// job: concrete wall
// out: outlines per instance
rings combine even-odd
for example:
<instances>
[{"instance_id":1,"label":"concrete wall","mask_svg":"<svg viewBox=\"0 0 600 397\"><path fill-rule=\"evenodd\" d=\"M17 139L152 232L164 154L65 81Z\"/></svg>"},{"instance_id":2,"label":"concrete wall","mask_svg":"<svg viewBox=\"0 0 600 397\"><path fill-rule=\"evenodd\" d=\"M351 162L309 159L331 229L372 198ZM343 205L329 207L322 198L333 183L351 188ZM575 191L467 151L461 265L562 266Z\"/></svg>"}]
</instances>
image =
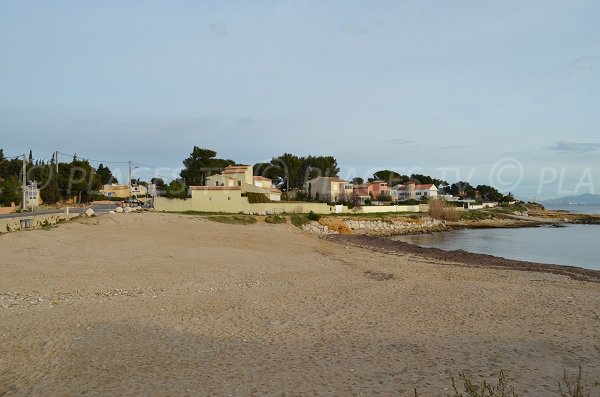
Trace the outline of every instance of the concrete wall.
<instances>
[{"instance_id":1,"label":"concrete wall","mask_svg":"<svg viewBox=\"0 0 600 397\"><path fill-rule=\"evenodd\" d=\"M13 203L12 202L10 207L0 207L0 214L9 214L14 212L19 208Z\"/></svg>"},{"instance_id":2,"label":"concrete wall","mask_svg":"<svg viewBox=\"0 0 600 397\"><path fill-rule=\"evenodd\" d=\"M169 199L162 197L157 197L154 202L154 207L156 211L179 212L189 211L208 212L239 213L266 214L285 213L307 213L311 211L322 214L336 213L336 206L330 206L324 203L292 202L281 202L249 204L247 197L241 197L241 191L237 190L231 191L209 191L193 190L191 199ZM337 211L344 213L348 212L348 208L344 206L338 206Z\"/></svg>"},{"instance_id":3,"label":"concrete wall","mask_svg":"<svg viewBox=\"0 0 600 397\"><path fill-rule=\"evenodd\" d=\"M352 212L361 213L384 213L388 212L392 213L399 212L429 212L429 204L420 204L418 205L399 205L377 206L364 206L359 208L355 208Z\"/></svg>"},{"instance_id":4,"label":"concrete wall","mask_svg":"<svg viewBox=\"0 0 600 397\"><path fill-rule=\"evenodd\" d=\"M337 213L335 205L331 206L324 203L293 202L288 202L282 201L283 202L271 203L251 204L250 207L249 212L259 214L297 213L308 213L311 211L320 214L326 214ZM348 208L344 206L338 206L337 212L341 210L341 213L348 213Z\"/></svg>"}]
</instances>

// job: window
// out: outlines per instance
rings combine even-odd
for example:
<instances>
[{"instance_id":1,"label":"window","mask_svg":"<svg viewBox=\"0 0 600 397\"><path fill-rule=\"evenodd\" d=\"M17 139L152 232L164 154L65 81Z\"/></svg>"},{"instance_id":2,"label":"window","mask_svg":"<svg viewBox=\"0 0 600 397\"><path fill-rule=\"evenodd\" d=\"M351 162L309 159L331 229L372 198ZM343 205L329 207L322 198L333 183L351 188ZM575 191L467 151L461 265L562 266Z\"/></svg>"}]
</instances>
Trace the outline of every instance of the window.
<instances>
[{"instance_id":1,"label":"window","mask_svg":"<svg viewBox=\"0 0 600 397\"><path fill-rule=\"evenodd\" d=\"M209 196L208 199L210 201L212 201L212 197Z\"/></svg>"},{"instance_id":2,"label":"window","mask_svg":"<svg viewBox=\"0 0 600 397\"><path fill-rule=\"evenodd\" d=\"M241 185L241 181L237 181L237 186L240 187Z\"/></svg>"},{"instance_id":3,"label":"window","mask_svg":"<svg viewBox=\"0 0 600 397\"><path fill-rule=\"evenodd\" d=\"M228 196L227 198L230 202L231 199L232 198Z\"/></svg>"}]
</instances>

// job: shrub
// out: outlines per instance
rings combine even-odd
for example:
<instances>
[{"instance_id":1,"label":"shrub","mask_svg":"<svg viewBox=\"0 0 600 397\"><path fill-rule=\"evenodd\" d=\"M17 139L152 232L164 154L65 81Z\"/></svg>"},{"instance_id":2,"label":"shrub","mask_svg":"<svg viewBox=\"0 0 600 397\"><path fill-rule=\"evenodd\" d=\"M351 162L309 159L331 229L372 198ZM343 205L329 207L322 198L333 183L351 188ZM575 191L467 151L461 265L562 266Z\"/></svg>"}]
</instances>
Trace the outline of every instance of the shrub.
<instances>
[{"instance_id":1,"label":"shrub","mask_svg":"<svg viewBox=\"0 0 600 397\"><path fill-rule=\"evenodd\" d=\"M312 221L318 221L321 217L322 216L318 214L313 212L314 211L310 211L308 215L307 216L308 219Z\"/></svg>"},{"instance_id":2,"label":"shrub","mask_svg":"<svg viewBox=\"0 0 600 397\"><path fill-rule=\"evenodd\" d=\"M449 221L457 221L459 218L456 208L452 206L448 206L446 202L442 200L432 200L429 205L429 216L434 219L444 220Z\"/></svg>"},{"instance_id":3,"label":"shrub","mask_svg":"<svg viewBox=\"0 0 600 397\"><path fill-rule=\"evenodd\" d=\"M262 193L251 192L247 192L242 194L242 197L247 197L250 204L263 203L270 203L271 201L266 195Z\"/></svg>"},{"instance_id":4,"label":"shrub","mask_svg":"<svg viewBox=\"0 0 600 397\"><path fill-rule=\"evenodd\" d=\"M291 223L295 226L300 227L304 225L309 223L310 221L306 215L304 214L293 214L291 218Z\"/></svg>"},{"instance_id":5,"label":"shrub","mask_svg":"<svg viewBox=\"0 0 600 397\"><path fill-rule=\"evenodd\" d=\"M582 374L582 369L581 365L579 365L577 378L571 380L565 368L563 378L564 386L559 380L558 384L561 397L589 397L590 395L589 391L586 391L586 384Z\"/></svg>"},{"instance_id":6,"label":"shrub","mask_svg":"<svg viewBox=\"0 0 600 397\"><path fill-rule=\"evenodd\" d=\"M275 224L280 224L287 223L287 219L283 216L279 215L271 215L265 217L265 221L266 223Z\"/></svg>"}]
</instances>

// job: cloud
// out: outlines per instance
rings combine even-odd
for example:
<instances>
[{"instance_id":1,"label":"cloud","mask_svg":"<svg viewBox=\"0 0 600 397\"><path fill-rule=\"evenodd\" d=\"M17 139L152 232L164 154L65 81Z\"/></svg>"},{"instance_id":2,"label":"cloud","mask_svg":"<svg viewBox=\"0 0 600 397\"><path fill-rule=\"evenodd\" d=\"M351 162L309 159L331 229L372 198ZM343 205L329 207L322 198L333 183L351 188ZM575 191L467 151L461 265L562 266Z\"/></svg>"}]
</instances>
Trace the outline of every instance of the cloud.
<instances>
[{"instance_id":1,"label":"cloud","mask_svg":"<svg viewBox=\"0 0 600 397\"><path fill-rule=\"evenodd\" d=\"M210 28L215 35L220 36L227 37L231 37L231 35L228 30L227 26L223 24L218 22L213 22L215 23L210 24Z\"/></svg>"},{"instance_id":2,"label":"cloud","mask_svg":"<svg viewBox=\"0 0 600 397\"><path fill-rule=\"evenodd\" d=\"M558 141L553 145L548 148L551 150L561 152L567 152L584 153L589 152L596 151L600 150L600 143L590 143L574 142Z\"/></svg>"},{"instance_id":3,"label":"cloud","mask_svg":"<svg viewBox=\"0 0 600 397\"><path fill-rule=\"evenodd\" d=\"M405 145L414 143L414 141L406 140L402 138L391 138L393 139L389 139L386 141L397 145Z\"/></svg>"},{"instance_id":4,"label":"cloud","mask_svg":"<svg viewBox=\"0 0 600 397\"><path fill-rule=\"evenodd\" d=\"M341 26L341 30L346 33L355 34L363 34L368 33L368 29L365 27L361 25L352 23L350 23Z\"/></svg>"}]
</instances>

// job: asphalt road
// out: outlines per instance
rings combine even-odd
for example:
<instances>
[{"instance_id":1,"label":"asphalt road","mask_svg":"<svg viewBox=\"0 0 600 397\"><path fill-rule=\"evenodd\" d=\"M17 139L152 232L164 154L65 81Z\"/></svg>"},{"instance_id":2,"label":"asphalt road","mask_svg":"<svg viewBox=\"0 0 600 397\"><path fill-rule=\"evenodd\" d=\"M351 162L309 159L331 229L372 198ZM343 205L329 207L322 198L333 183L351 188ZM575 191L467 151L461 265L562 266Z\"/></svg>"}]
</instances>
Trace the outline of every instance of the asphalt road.
<instances>
[{"instance_id":1,"label":"asphalt road","mask_svg":"<svg viewBox=\"0 0 600 397\"><path fill-rule=\"evenodd\" d=\"M42 215L61 214L66 212L64 206L62 209L48 210L42 210L31 212L15 213L0 215L0 219L12 218L16 218L36 216ZM118 206L115 204L95 204L90 207L97 213L105 213L111 210L113 210ZM69 213L73 214L76 213L82 213L91 206L87 206L85 207L69 207Z\"/></svg>"}]
</instances>

